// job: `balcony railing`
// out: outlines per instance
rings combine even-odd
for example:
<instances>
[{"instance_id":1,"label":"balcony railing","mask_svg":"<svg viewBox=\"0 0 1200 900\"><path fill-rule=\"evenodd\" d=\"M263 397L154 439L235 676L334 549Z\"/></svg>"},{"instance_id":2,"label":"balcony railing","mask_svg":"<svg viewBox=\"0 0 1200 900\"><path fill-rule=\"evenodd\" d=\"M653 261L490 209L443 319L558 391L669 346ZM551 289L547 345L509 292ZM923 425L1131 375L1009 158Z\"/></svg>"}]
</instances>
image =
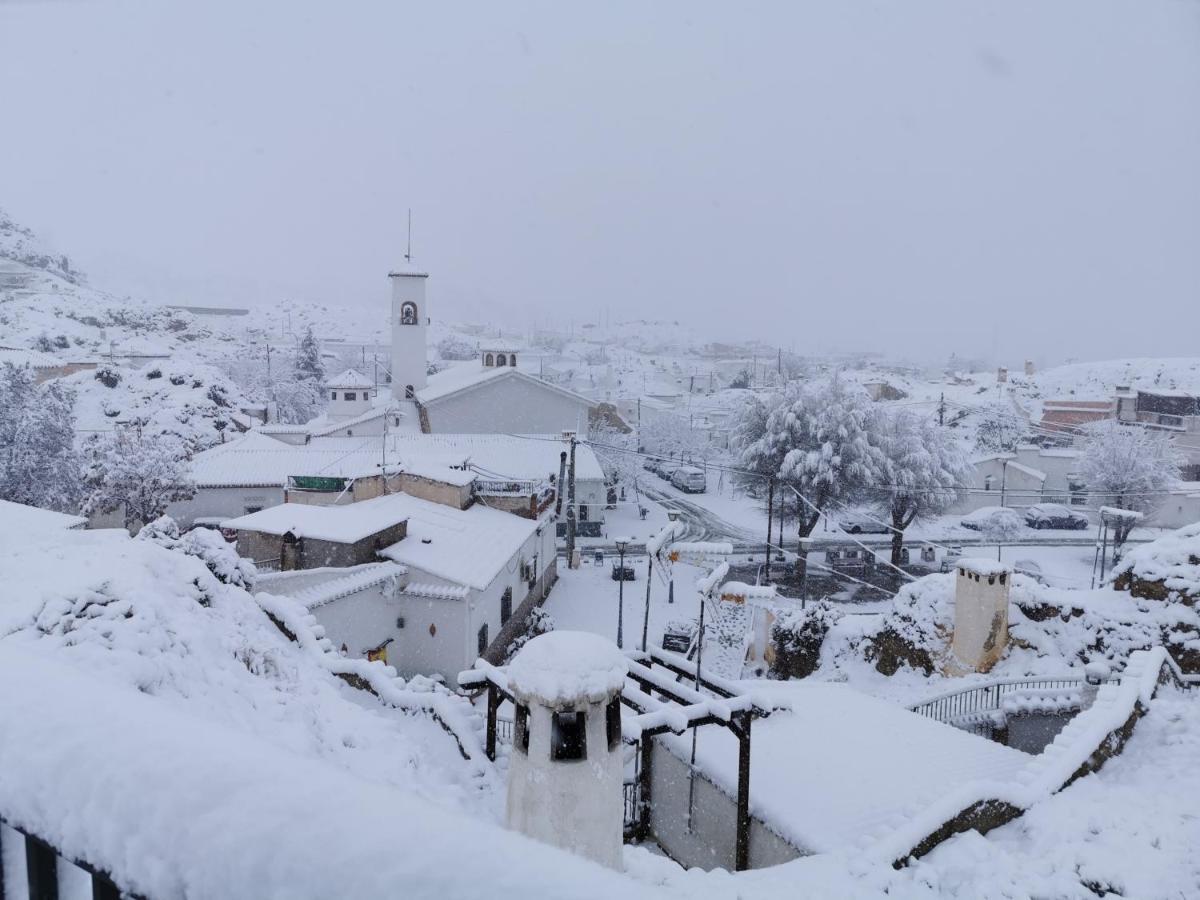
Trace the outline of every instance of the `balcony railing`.
<instances>
[{"instance_id":1,"label":"balcony railing","mask_svg":"<svg viewBox=\"0 0 1200 900\"><path fill-rule=\"evenodd\" d=\"M1036 690L1058 690L1079 687L1084 680L1080 677L1064 677L1060 678L1036 678L1000 680L940 695L909 707L911 711L990 739L994 738L1003 698L1017 691Z\"/></svg>"}]
</instances>

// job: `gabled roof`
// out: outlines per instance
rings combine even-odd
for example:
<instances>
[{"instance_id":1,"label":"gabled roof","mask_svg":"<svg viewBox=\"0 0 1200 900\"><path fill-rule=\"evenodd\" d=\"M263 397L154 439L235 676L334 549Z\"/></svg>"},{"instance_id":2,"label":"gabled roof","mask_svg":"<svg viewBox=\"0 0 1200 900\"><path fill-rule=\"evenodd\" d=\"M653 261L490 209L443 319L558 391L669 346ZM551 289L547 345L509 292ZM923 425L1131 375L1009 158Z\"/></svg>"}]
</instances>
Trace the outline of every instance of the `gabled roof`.
<instances>
[{"instance_id":1,"label":"gabled roof","mask_svg":"<svg viewBox=\"0 0 1200 900\"><path fill-rule=\"evenodd\" d=\"M476 389L490 382L505 378L523 379L540 388L569 398L589 408L595 406L595 402L575 392L555 385L525 373L514 367L484 367L479 359L451 367L428 377L427 386L415 393L417 398L423 405L432 405L451 396Z\"/></svg>"},{"instance_id":2,"label":"gabled roof","mask_svg":"<svg viewBox=\"0 0 1200 900\"><path fill-rule=\"evenodd\" d=\"M349 369L328 380L325 386L331 389L372 389L376 386L373 381L355 370Z\"/></svg>"},{"instance_id":3,"label":"gabled roof","mask_svg":"<svg viewBox=\"0 0 1200 900\"><path fill-rule=\"evenodd\" d=\"M298 537L344 544L352 544L400 523L409 518L405 504L387 502L407 495L391 495L357 503L329 506L312 505L301 503L285 503L222 522L222 528L258 532L282 536L291 533Z\"/></svg>"}]
</instances>

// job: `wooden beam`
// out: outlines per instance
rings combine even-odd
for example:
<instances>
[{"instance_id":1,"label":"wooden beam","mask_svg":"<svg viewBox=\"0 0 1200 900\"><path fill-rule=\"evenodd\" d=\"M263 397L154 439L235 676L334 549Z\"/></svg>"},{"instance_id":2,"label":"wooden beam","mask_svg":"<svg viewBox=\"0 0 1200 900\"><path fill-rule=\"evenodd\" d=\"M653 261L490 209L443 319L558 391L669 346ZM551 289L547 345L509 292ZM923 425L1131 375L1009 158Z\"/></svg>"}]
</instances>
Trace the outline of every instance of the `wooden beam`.
<instances>
[{"instance_id":1,"label":"wooden beam","mask_svg":"<svg viewBox=\"0 0 1200 900\"><path fill-rule=\"evenodd\" d=\"M38 837L26 834L25 841L28 893L30 900L58 900L57 862L58 856L54 848Z\"/></svg>"},{"instance_id":2,"label":"wooden beam","mask_svg":"<svg viewBox=\"0 0 1200 900\"><path fill-rule=\"evenodd\" d=\"M735 858L735 871L745 871L749 865L750 821L749 800L751 751L751 731L752 715L747 712L736 713L737 724L731 728L739 740L736 837Z\"/></svg>"},{"instance_id":3,"label":"wooden beam","mask_svg":"<svg viewBox=\"0 0 1200 900\"><path fill-rule=\"evenodd\" d=\"M487 684L487 716L486 739L486 753L489 759L494 762L496 758L497 726L498 709L501 702L499 688L489 680Z\"/></svg>"}]
</instances>

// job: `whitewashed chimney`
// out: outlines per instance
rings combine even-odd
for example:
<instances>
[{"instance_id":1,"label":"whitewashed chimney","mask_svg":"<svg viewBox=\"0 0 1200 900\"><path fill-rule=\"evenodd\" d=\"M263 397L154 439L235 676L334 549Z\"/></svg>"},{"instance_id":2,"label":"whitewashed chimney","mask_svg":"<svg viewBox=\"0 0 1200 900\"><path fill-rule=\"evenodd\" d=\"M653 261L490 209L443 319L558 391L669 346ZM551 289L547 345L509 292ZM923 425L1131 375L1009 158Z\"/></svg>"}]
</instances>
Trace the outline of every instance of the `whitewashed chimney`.
<instances>
[{"instance_id":1,"label":"whitewashed chimney","mask_svg":"<svg viewBox=\"0 0 1200 900\"><path fill-rule=\"evenodd\" d=\"M565 849L614 869L622 869L623 825L623 763L620 716L620 694L628 669L626 658L612 642L587 632L555 631L534 637L519 651L507 669L509 686L516 703L513 744L508 773L507 826L542 842Z\"/></svg>"},{"instance_id":2,"label":"whitewashed chimney","mask_svg":"<svg viewBox=\"0 0 1200 900\"><path fill-rule=\"evenodd\" d=\"M1012 573L1011 568L1003 563L982 559L962 559L957 562L952 651L959 668L968 671L985 672L991 669L1004 652L1008 641L1008 610Z\"/></svg>"}]
</instances>

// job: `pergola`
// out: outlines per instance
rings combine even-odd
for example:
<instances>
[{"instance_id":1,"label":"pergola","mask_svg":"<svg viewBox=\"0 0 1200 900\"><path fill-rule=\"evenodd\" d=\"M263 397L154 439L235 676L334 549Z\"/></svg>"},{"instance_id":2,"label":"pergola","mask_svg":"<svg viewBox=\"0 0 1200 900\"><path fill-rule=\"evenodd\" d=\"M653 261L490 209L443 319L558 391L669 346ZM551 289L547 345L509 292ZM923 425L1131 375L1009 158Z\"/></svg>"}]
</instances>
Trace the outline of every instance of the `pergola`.
<instances>
[{"instance_id":1,"label":"pergola","mask_svg":"<svg viewBox=\"0 0 1200 900\"><path fill-rule=\"evenodd\" d=\"M749 797L752 719L770 714L771 710L758 705L737 685L701 668L694 662L655 645L641 651L628 651L629 669L620 698L624 708L621 723L623 741L639 746L638 784L639 804L634 833L640 840L649 833L651 794L650 767L654 736L668 732L677 734L706 725L727 726L739 742L736 814L735 870L748 868L750 826ZM504 700L513 701L506 670L478 659L473 669L459 674L459 685L464 688L487 688L486 753L494 761L496 753L498 709Z\"/></svg>"}]
</instances>

